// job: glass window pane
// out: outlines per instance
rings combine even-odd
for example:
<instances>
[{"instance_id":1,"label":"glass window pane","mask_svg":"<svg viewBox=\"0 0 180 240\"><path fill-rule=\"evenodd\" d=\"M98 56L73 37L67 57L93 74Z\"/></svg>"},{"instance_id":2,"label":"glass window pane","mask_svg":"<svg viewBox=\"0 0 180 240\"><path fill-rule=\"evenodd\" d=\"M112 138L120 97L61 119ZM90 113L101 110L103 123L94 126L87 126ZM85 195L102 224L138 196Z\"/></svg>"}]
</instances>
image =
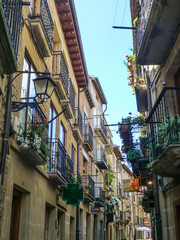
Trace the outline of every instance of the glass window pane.
<instances>
[{"instance_id":1,"label":"glass window pane","mask_svg":"<svg viewBox=\"0 0 180 240\"><path fill-rule=\"evenodd\" d=\"M21 98L27 98L28 84L28 75L29 75L28 73L24 73L22 76L22 83L21 94ZM27 59L24 59L23 70L24 71L29 71L29 65L27 61L25 60Z\"/></svg>"},{"instance_id":2,"label":"glass window pane","mask_svg":"<svg viewBox=\"0 0 180 240\"><path fill-rule=\"evenodd\" d=\"M30 78L30 86L29 93L29 97L35 97L35 91L34 84L32 80L36 78L36 74L35 73L31 73ZM31 65L31 70L30 71L34 72L34 70Z\"/></svg>"}]
</instances>

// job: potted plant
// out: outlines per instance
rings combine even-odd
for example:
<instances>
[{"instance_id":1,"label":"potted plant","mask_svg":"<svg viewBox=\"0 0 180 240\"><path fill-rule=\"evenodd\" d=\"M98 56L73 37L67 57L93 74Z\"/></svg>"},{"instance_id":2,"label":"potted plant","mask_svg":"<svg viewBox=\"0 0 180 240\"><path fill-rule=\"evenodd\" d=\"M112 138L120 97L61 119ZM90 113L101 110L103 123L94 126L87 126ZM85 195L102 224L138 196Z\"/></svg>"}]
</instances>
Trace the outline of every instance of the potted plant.
<instances>
[{"instance_id":1,"label":"potted plant","mask_svg":"<svg viewBox=\"0 0 180 240\"><path fill-rule=\"evenodd\" d=\"M90 194L89 193L89 192L92 187L91 185L85 185L84 188L84 195Z\"/></svg>"},{"instance_id":2,"label":"potted plant","mask_svg":"<svg viewBox=\"0 0 180 240\"><path fill-rule=\"evenodd\" d=\"M144 118L143 114L140 113L139 115L135 117L132 121L133 124L136 124L140 126L144 126L145 124L145 116Z\"/></svg>"},{"instance_id":3,"label":"potted plant","mask_svg":"<svg viewBox=\"0 0 180 240\"><path fill-rule=\"evenodd\" d=\"M30 149L38 153L39 154L43 154L43 155L47 160L50 155L50 150L46 142L47 142L47 135L48 121L49 120L45 119L43 124L39 123L30 123L28 120L26 123L26 127L25 129L21 129L21 131L17 138L17 143L22 147L25 149Z\"/></svg>"},{"instance_id":4,"label":"potted plant","mask_svg":"<svg viewBox=\"0 0 180 240\"><path fill-rule=\"evenodd\" d=\"M135 162L141 158L141 156L140 151L133 148L132 149L128 151L127 155L127 159L130 163Z\"/></svg>"},{"instance_id":5,"label":"potted plant","mask_svg":"<svg viewBox=\"0 0 180 240\"><path fill-rule=\"evenodd\" d=\"M114 172L110 166L109 164L108 167L110 169L106 170L105 176L106 184L107 185L109 185L107 186L112 185L113 182L115 177L114 174Z\"/></svg>"},{"instance_id":6,"label":"potted plant","mask_svg":"<svg viewBox=\"0 0 180 240\"><path fill-rule=\"evenodd\" d=\"M147 158L148 153L149 143L149 138L148 137L144 137L140 136L140 144L141 150L145 158L146 156Z\"/></svg>"}]
</instances>

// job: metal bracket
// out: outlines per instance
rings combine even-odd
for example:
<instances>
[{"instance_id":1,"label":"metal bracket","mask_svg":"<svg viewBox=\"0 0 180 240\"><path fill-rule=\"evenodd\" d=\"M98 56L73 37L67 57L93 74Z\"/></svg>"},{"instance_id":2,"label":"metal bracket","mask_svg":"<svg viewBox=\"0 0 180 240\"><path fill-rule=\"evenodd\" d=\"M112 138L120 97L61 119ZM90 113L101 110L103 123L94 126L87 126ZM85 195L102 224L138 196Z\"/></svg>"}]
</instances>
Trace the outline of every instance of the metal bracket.
<instances>
[{"instance_id":1,"label":"metal bracket","mask_svg":"<svg viewBox=\"0 0 180 240\"><path fill-rule=\"evenodd\" d=\"M23 109L24 108L29 106L29 107L33 108L37 108L39 104L42 104L43 102L44 101L40 102L20 102L12 101L11 108L12 108L12 112L17 112Z\"/></svg>"}]
</instances>

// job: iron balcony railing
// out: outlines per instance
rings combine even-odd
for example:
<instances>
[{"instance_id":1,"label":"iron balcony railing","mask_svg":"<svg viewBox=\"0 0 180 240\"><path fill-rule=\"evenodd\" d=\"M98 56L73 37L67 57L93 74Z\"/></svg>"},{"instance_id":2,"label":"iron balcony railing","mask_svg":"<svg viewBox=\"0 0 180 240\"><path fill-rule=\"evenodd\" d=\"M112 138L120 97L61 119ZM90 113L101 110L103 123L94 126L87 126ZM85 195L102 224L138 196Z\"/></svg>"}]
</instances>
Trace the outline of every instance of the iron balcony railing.
<instances>
[{"instance_id":1,"label":"iron balcony railing","mask_svg":"<svg viewBox=\"0 0 180 240\"><path fill-rule=\"evenodd\" d=\"M107 162L106 155L104 149L100 147L100 148L97 149L95 158L96 160L96 162L101 161L105 162L106 164Z\"/></svg>"},{"instance_id":2,"label":"iron balcony railing","mask_svg":"<svg viewBox=\"0 0 180 240\"><path fill-rule=\"evenodd\" d=\"M62 80L66 93L67 95L68 93L68 87L69 73L67 65L63 54L62 51L54 51L53 56L54 56L53 61L54 71L53 76L60 76Z\"/></svg>"},{"instance_id":3,"label":"iron balcony railing","mask_svg":"<svg viewBox=\"0 0 180 240\"><path fill-rule=\"evenodd\" d=\"M68 92L68 94L71 105L74 113L75 113L75 94L71 79L69 79L68 89L69 87Z\"/></svg>"},{"instance_id":4,"label":"iron balcony railing","mask_svg":"<svg viewBox=\"0 0 180 240\"><path fill-rule=\"evenodd\" d=\"M75 108L75 125L79 125L78 126L81 133L82 136L83 133L83 120L80 110L81 109Z\"/></svg>"},{"instance_id":5,"label":"iron balcony railing","mask_svg":"<svg viewBox=\"0 0 180 240\"><path fill-rule=\"evenodd\" d=\"M180 109L179 105L180 101L180 88L174 87L164 87L162 91L157 99L155 104L146 120L146 122L150 124L150 131L152 142L152 155L154 159L157 159L160 154L164 151L169 144L180 143L180 116L177 114L180 114Z\"/></svg>"},{"instance_id":6,"label":"iron balcony railing","mask_svg":"<svg viewBox=\"0 0 180 240\"><path fill-rule=\"evenodd\" d=\"M18 52L20 35L21 31L22 10L22 6L25 5L29 5L26 1L26 3L20 0L1 0L0 2L0 6L2 3L2 8L4 15L7 28L10 38L12 46L16 60L17 61Z\"/></svg>"},{"instance_id":7,"label":"iron balcony railing","mask_svg":"<svg viewBox=\"0 0 180 240\"><path fill-rule=\"evenodd\" d=\"M84 141L88 141L91 145L92 147L93 145L93 131L90 125L89 124L85 124L84 127Z\"/></svg>"},{"instance_id":8,"label":"iron balcony railing","mask_svg":"<svg viewBox=\"0 0 180 240\"><path fill-rule=\"evenodd\" d=\"M143 0L141 6L141 10L139 14L139 16L136 27L137 28L136 33L136 50L137 56L142 42L143 36L144 38L144 33L145 33L148 22L151 12L152 7L154 0Z\"/></svg>"},{"instance_id":9,"label":"iron balcony railing","mask_svg":"<svg viewBox=\"0 0 180 240\"><path fill-rule=\"evenodd\" d=\"M95 187L95 198L99 200L100 202L104 203L105 201L105 191L100 187Z\"/></svg>"},{"instance_id":10,"label":"iron balcony railing","mask_svg":"<svg viewBox=\"0 0 180 240\"><path fill-rule=\"evenodd\" d=\"M82 182L82 183L84 187L89 185L91 187L88 188L89 192L89 194L93 199L95 196L95 184L92 178L88 175L88 177L86 174L84 177L83 175Z\"/></svg>"},{"instance_id":11,"label":"iron balcony railing","mask_svg":"<svg viewBox=\"0 0 180 240\"><path fill-rule=\"evenodd\" d=\"M68 182L72 182L74 178L74 165L70 158L67 154L65 149L63 145L59 139L51 139L51 140L48 145L50 149L50 156L48 166L48 170L52 172L58 170L61 174Z\"/></svg>"},{"instance_id":12,"label":"iron balcony railing","mask_svg":"<svg viewBox=\"0 0 180 240\"><path fill-rule=\"evenodd\" d=\"M19 113L20 121L20 128L25 129L27 126L27 121L29 121L31 125L32 124L38 124L38 125L46 123L43 121L47 118L40 106L37 102L35 98L21 98L21 102L17 102L13 101L12 104L12 108L15 112L20 110L20 115ZM46 131L48 137L48 127ZM30 105L26 105L28 101ZM21 121L23 118L23 122Z\"/></svg>"},{"instance_id":13,"label":"iron balcony railing","mask_svg":"<svg viewBox=\"0 0 180 240\"><path fill-rule=\"evenodd\" d=\"M98 115L100 116L95 116L95 123L94 128L101 129L105 137L107 138L107 131L106 127L104 123L104 118L103 120L102 116Z\"/></svg>"},{"instance_id":14,"label":"iron balcony railing","mask_svg":"<svg viewBox=\"0 0 180 240\"><path fill-rule=\"evenodd\" d=\"M48 0L41 0L40 10L40 14L41 18L46 34L47 37L52 51L53 48L53 36L54 26L53 21L49 8L47 1Z\"/></svg>"}]
</instances>

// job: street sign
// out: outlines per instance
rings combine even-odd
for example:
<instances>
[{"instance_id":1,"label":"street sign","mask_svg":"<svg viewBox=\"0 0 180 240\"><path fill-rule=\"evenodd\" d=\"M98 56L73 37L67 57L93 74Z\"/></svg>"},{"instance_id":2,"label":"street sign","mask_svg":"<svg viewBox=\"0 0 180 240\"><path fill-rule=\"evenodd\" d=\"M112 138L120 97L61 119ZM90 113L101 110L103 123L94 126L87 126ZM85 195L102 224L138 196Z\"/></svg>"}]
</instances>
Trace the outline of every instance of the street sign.
<instances>
[{"instance_id":1,"label":"street sign","mask_svg":"<svg viewBox=\"0 0 180 240\"><path fill-rule=\"evenodd\" d=\"M66 187L63 188L63 200L66 201L67 206L68 205L79 205L81 200L82 202L84 199L84 190L83 186L82 186L78 183L68 183Z\"/></svg>"}]
</instances>

